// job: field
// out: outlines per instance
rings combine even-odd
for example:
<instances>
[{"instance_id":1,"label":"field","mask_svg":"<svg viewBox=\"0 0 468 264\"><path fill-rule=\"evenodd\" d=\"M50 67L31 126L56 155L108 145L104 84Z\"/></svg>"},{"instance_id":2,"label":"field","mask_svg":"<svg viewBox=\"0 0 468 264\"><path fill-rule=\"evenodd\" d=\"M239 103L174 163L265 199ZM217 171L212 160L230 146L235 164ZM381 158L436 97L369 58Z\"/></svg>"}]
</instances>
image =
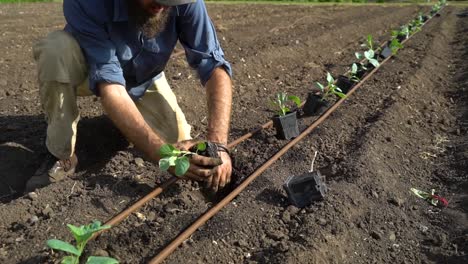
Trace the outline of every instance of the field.
<instances>
[{"instance_id":1,"label":"field","mask_svg":"<svg viewBox=\"0 0 468 264\"><path fill-rule=\"evenodd\" d=\"M404 44L404 48L384 65L315 131L295 146L219 213L187 240L167 259L168 263L468 263L468 61L468 17L459 16L467 8L449 5ZM140 163L141 154L129 144L105 116L97 98L80 98L81 120L79 127L77 154L80 160L78 171L72 179L37 190L37 197L21 196L25 181L34 173L46 153L44 143L46 126L39 102L35 63L32 58L31 45L49 32L64 27L60 3L0 4L1 46L0 73L0 263L55 263L59 255L46 248L45 241L50 238L71 240L65 224L85 224L95 219L105 221L130 205L169 177L150 162ZM234 96L231 141L270 119L273 114L267 101L277 92L286 91L305 100L315 81L324 81L327 70L336 76L347 71L367 34L372 34L377 42L389 40L391 30L409 22L420 12L429 12L430 5L379 5L280 6L261 4L209 4L208 8L227 57L234 69ZM124 263L146 263L180 232L221 198L223 193L214 198L199 183L178 181L175 185L124 221L90 243L87 254L109 255ZM193 136L204 137L206 122L204 92L193 71L189 69L183 56L174 56L167 68L166 75L193 129ZM236 185L287 143L275 138L274 129L266 129L256 134L233 150ZM303 209L290 206L282 186L287 177L307 171L316 151L318 155L314 165L325 175L329 191L325 199ZM434 189L449 201L448 208L437 208L409 192L412 187L423 190ZM300 119L301 131L312 122L313 118Z\"/></svg>"}]
</instances>

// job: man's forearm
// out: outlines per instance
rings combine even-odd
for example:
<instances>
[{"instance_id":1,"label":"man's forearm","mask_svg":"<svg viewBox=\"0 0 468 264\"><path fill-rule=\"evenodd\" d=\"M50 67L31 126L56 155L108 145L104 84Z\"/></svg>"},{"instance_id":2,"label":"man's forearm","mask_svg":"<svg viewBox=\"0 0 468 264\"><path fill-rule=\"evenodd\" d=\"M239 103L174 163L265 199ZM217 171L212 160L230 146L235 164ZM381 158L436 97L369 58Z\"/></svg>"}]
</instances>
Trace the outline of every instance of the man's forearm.
<instances>
[{"instance_id":1,"label":"man's forearm","mask_svg":"<svg viewBox=\"0 0 468 264\"><path fill-rule=\"evenodd\" d=\"M135 147L146 154L151 160L156 161L159 159L158 152L159 147L165 142L155 133L152 130L146 122L134 103L123 86L115 84L100 84L99 88L103 107L108 116L129 141L133 143Z\"/></svg>"},{"instance_id":2,"label":"man's forearm","mask_svg":"<svg viewBox=\"0 0 468 264\"><path fill-rule=\"evenodd\" d=\"M232 85L230 77L223 68L216 68L206 85L208 108L208 140L225 144L227 144L229 132L232 98Z\"/></svg>"}]
</instances>

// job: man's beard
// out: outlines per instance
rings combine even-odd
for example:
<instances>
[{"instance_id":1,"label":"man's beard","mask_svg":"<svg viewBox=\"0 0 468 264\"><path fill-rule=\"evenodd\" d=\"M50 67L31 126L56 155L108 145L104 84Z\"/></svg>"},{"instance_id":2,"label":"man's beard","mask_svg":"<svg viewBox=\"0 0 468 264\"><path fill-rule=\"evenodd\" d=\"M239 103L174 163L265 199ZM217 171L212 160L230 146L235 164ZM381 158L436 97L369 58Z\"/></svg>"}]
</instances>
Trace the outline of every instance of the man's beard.
<instances>
[{"instance_id":1,"label":"man's beard","mask_svg":"<svg viewBox=\"0 0 468 264\"><path fill-rule=\"evenodd\" d=\"M170 12L170 8L163 10L160 14L156 15L149 14L146 10L143 9L139 1L135 0L127 0L128 12L129 18L131 22L135 23L138 29L142 32L145 37L149 38L153 38L159 33L163 31L166 26L169 16Z\"/></svg>"}]
</instances>

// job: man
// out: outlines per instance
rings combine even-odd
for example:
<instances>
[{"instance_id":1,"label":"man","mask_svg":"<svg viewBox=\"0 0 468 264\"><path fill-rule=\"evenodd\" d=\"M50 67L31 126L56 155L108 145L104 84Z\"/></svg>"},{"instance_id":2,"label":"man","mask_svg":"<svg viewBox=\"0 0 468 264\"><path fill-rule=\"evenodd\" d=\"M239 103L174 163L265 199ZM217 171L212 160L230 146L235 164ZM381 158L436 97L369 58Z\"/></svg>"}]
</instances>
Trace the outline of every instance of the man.
<instances>
[{"instance_id":1,"label":"man","mask_svg":"<svg viewBox=\"0 0 468 264\"><path fill-rule=\"evenodd\" d=\"M67 24L64 30L51 33L34 47L34 56L37 62L41 102L48 123L46 145L53 157L53 161L46 161L25 186L28 191L62 180L74 173L78 160L74 152L79 114L76 101L77 96L94 94L98 96L107 115L124 135L153 162L159 161L158 150L163 143L176 143L177 148L188 149L197 143L190 138L190 128L163 73L163 71L178 40L183 45L189 65L197 70L201 82L206 88L208 111L207 140L220 146L219 150L224 150L227 143L232 99L231 68L224 56L203 0L64 0L63 5L64 14ZM229 183L232 169L228 151L219 151L219 160L196 155L191 158L191 165L184 178L207 182L215 191Z\"/></svg>"}]
</instances>

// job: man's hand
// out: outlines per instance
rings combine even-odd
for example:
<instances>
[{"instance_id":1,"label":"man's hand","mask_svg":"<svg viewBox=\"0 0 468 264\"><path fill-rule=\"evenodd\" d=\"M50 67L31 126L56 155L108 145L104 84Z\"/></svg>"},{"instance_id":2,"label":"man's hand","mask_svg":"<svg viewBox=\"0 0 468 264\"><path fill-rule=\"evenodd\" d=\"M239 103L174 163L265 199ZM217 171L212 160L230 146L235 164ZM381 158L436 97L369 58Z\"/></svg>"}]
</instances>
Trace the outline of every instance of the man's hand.
<instances>
[{"instance_id":1,"label":"man's hand","mask_svg":"<svg viewBox=\"0 0 468 264\"><path fill-rule=\"evenodd\" d=\"M208 110L208 135L207 137L209 141L227 144L229 132L232 98L232 86L230 77L223 68L219 67L214 70L212 75L206 85ZM214 174L209 182L209 186L215 191L223 187L231 181L232 165L231 160L228 153L219 151L223 164L216 168L216 173Z\"/></svg>"},{"instance_id":2,"label":"man's hand","mask_svg":"<svg viewBox=\"0 0 468 264\"><path fill-rule=\"evenodd\" d=\"M228 153L221 151L219 154L221 158L222 162L223 163L215 168L214 167L214 172L210 179L208 181L208 187L212 189L212 190L216 192L220 189L224 188L227 184L229 184L231 180L232 168L232 164L231 159Z\"/></svg>"},{"instance_id":3,"label":"man's hand","mask_svg":"<svg viewBox=\"0 0 468 264\"><path fill-rule=\"evenodd\" d=\"M190 160L190 166L184 177L192 180L203 181L208 181L212 179L221 164L223 164L223 160L220 158L212 158L199 155L192 155L189 160ZM175 143L175 147L180 150L188 151L199 143L199 141L191 140L186 140L188 141L183 141L176 144ZM174 168L171 168L170 171L174 175Z\"/></svg>"}]
</instances>

